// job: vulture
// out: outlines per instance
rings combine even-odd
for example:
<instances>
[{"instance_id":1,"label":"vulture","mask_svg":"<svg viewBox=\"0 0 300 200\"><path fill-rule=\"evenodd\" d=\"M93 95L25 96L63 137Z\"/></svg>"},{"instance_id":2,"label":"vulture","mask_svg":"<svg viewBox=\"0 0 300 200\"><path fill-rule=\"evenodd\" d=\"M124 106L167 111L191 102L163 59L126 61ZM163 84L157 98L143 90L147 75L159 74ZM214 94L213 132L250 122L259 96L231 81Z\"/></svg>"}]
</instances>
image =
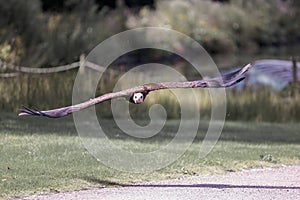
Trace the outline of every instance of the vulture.
<instances>
[{"instance_id":1,"label":"vulture","mask_svg":"<svg viewBox=\"0 0 300 200\"><path fill-rule=\"evenodd\" d=\"M32 109L26 107L22 107L20 110L19 116L25 116L30 115L39 116L43 116L51 118L58 118L63 117L70 114L95 105L100 103L114 98L123 97L127 98L131 103L138 104L142 103L145 99L148 94L153 91L165 89L184 88L224 88L229 87L235 85L241 81L245 79L245 74L251 66L251 64L249 64L233 72L226 74L213 78L206 78L201 80L178 82L166 82L142 85L119 91L118 92L108 93L81 103L74 105L59 108L50 110L45 110L41 111Z\"/></svg>"}]
</instances>

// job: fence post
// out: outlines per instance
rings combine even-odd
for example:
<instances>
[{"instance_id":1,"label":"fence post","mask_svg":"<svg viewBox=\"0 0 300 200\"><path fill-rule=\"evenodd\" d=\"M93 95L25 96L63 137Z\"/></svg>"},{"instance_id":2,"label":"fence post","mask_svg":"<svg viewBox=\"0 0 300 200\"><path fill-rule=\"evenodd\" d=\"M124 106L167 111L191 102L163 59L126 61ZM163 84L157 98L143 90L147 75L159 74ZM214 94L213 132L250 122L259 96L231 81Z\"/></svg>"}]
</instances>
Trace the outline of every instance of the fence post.
<instances>
[{"instance_id":1,"label":"fence post","mask_svg":"<svg viewBox=\"0 0 300 200\"><path fill-rule=\"evenodd\" d=\"M85 79L81 84L82 95L85 96L89 96L89 89L91 88L90 85L90 72L86 66L86 58L84 54L82 54L80 55L79 66L79 71L78 71L82 78L83 76ZM82 100L84 100L83 98Z\"/></svg>"},{"instance_id":2,"label":"fence post","mask_svg":"<svg viewBox=\"0 0 300 200\"><path fill-rule=\"evenodd\" d=\"M297 62L295 57L292 57L292 71L293 75L292 88L291 95L292 97L296 97L298 94L298 76L297 78L298 73Z\"/></svg>"},{"instance_id":3,"label":"fence post","mask_svg":"<svg viewBox=\"0 0 300 200\"><path fill-rule=\"evenodd\" d=\"M82 74L85 72L85 55L83 54L80 55L79 68L79 73Z\"/></svg>"}]
</instances>

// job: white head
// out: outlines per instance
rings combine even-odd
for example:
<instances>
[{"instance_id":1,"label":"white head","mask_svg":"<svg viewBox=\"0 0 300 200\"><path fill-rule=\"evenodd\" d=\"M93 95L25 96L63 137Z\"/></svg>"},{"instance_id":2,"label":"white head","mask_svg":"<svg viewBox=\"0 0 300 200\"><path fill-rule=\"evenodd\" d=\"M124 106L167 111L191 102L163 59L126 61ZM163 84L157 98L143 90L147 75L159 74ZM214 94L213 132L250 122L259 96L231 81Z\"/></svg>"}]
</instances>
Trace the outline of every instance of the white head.
<instances>
[{"instance_id":1,"label":"white head","mask_svg":"<svg viewBox=\"0 0 300 200\"><path fill-rule=\"evenodd\" d=\"M139 104L143 102L144 100L144 94L143 94L139 92L140 93L134 93L132 99L135 104Z\"/></svg>"}]
</instances>

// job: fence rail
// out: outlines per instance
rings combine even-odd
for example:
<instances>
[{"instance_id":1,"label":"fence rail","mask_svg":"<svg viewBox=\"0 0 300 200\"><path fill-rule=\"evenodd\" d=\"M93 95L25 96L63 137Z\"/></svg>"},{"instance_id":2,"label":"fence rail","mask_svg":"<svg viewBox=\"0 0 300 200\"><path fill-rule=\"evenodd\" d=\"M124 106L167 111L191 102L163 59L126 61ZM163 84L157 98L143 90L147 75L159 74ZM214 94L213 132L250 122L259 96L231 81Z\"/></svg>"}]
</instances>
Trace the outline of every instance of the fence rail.
<instances>
[{"instance_id":1,"label":"fence rail","mask_svg":"<svg viewBox=\"0 0 300 200\"><path fill-rule=\"evenodd\" d=\"M101 72L103 72L107 69L105 67L101 66L98 65L89 61L85 60L85 58L81 56L79 61L66 65L48 68L33 68L21 66L16 66L10 63L7 63L0 60L0 69L4 70L8 69L13 71L15 72L5 73L0 73L0 77L3 78L8 78L15 77L23 73L30 74L48 74L62 72L82 67L82 68L87 67L94 70ZM114 71L115 70L109 69L110 70Z\"/></svg>"},{"instance_id":2,"label":"fence rail","mask_svg":"<svg viewBox=\"0 0 300 200\"><path fill-rule=\"evenodd\" d=\"M16 72L14 73L0 73L0 78L10 78L18 76L20 73Z\"/></svg>"}]
</instances>

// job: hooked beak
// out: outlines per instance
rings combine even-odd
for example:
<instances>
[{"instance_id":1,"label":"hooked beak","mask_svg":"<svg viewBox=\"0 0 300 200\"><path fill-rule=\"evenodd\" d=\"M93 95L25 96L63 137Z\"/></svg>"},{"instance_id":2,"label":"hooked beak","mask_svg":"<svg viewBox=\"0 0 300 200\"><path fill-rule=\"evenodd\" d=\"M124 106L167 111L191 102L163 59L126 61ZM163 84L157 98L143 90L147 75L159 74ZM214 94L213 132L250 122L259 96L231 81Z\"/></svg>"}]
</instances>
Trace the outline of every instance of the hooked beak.
<instances>
[{"instance_id":1,"label":"hooked beak","mask_svg":"<svg viewBox=\"0 0 300 200\"><path fill-rule=\"evenodd\" d=\"M136 100L135 103L137 104L141 104L143 102L143 98L140 98Z\"/></svg>"}]
</instances>

